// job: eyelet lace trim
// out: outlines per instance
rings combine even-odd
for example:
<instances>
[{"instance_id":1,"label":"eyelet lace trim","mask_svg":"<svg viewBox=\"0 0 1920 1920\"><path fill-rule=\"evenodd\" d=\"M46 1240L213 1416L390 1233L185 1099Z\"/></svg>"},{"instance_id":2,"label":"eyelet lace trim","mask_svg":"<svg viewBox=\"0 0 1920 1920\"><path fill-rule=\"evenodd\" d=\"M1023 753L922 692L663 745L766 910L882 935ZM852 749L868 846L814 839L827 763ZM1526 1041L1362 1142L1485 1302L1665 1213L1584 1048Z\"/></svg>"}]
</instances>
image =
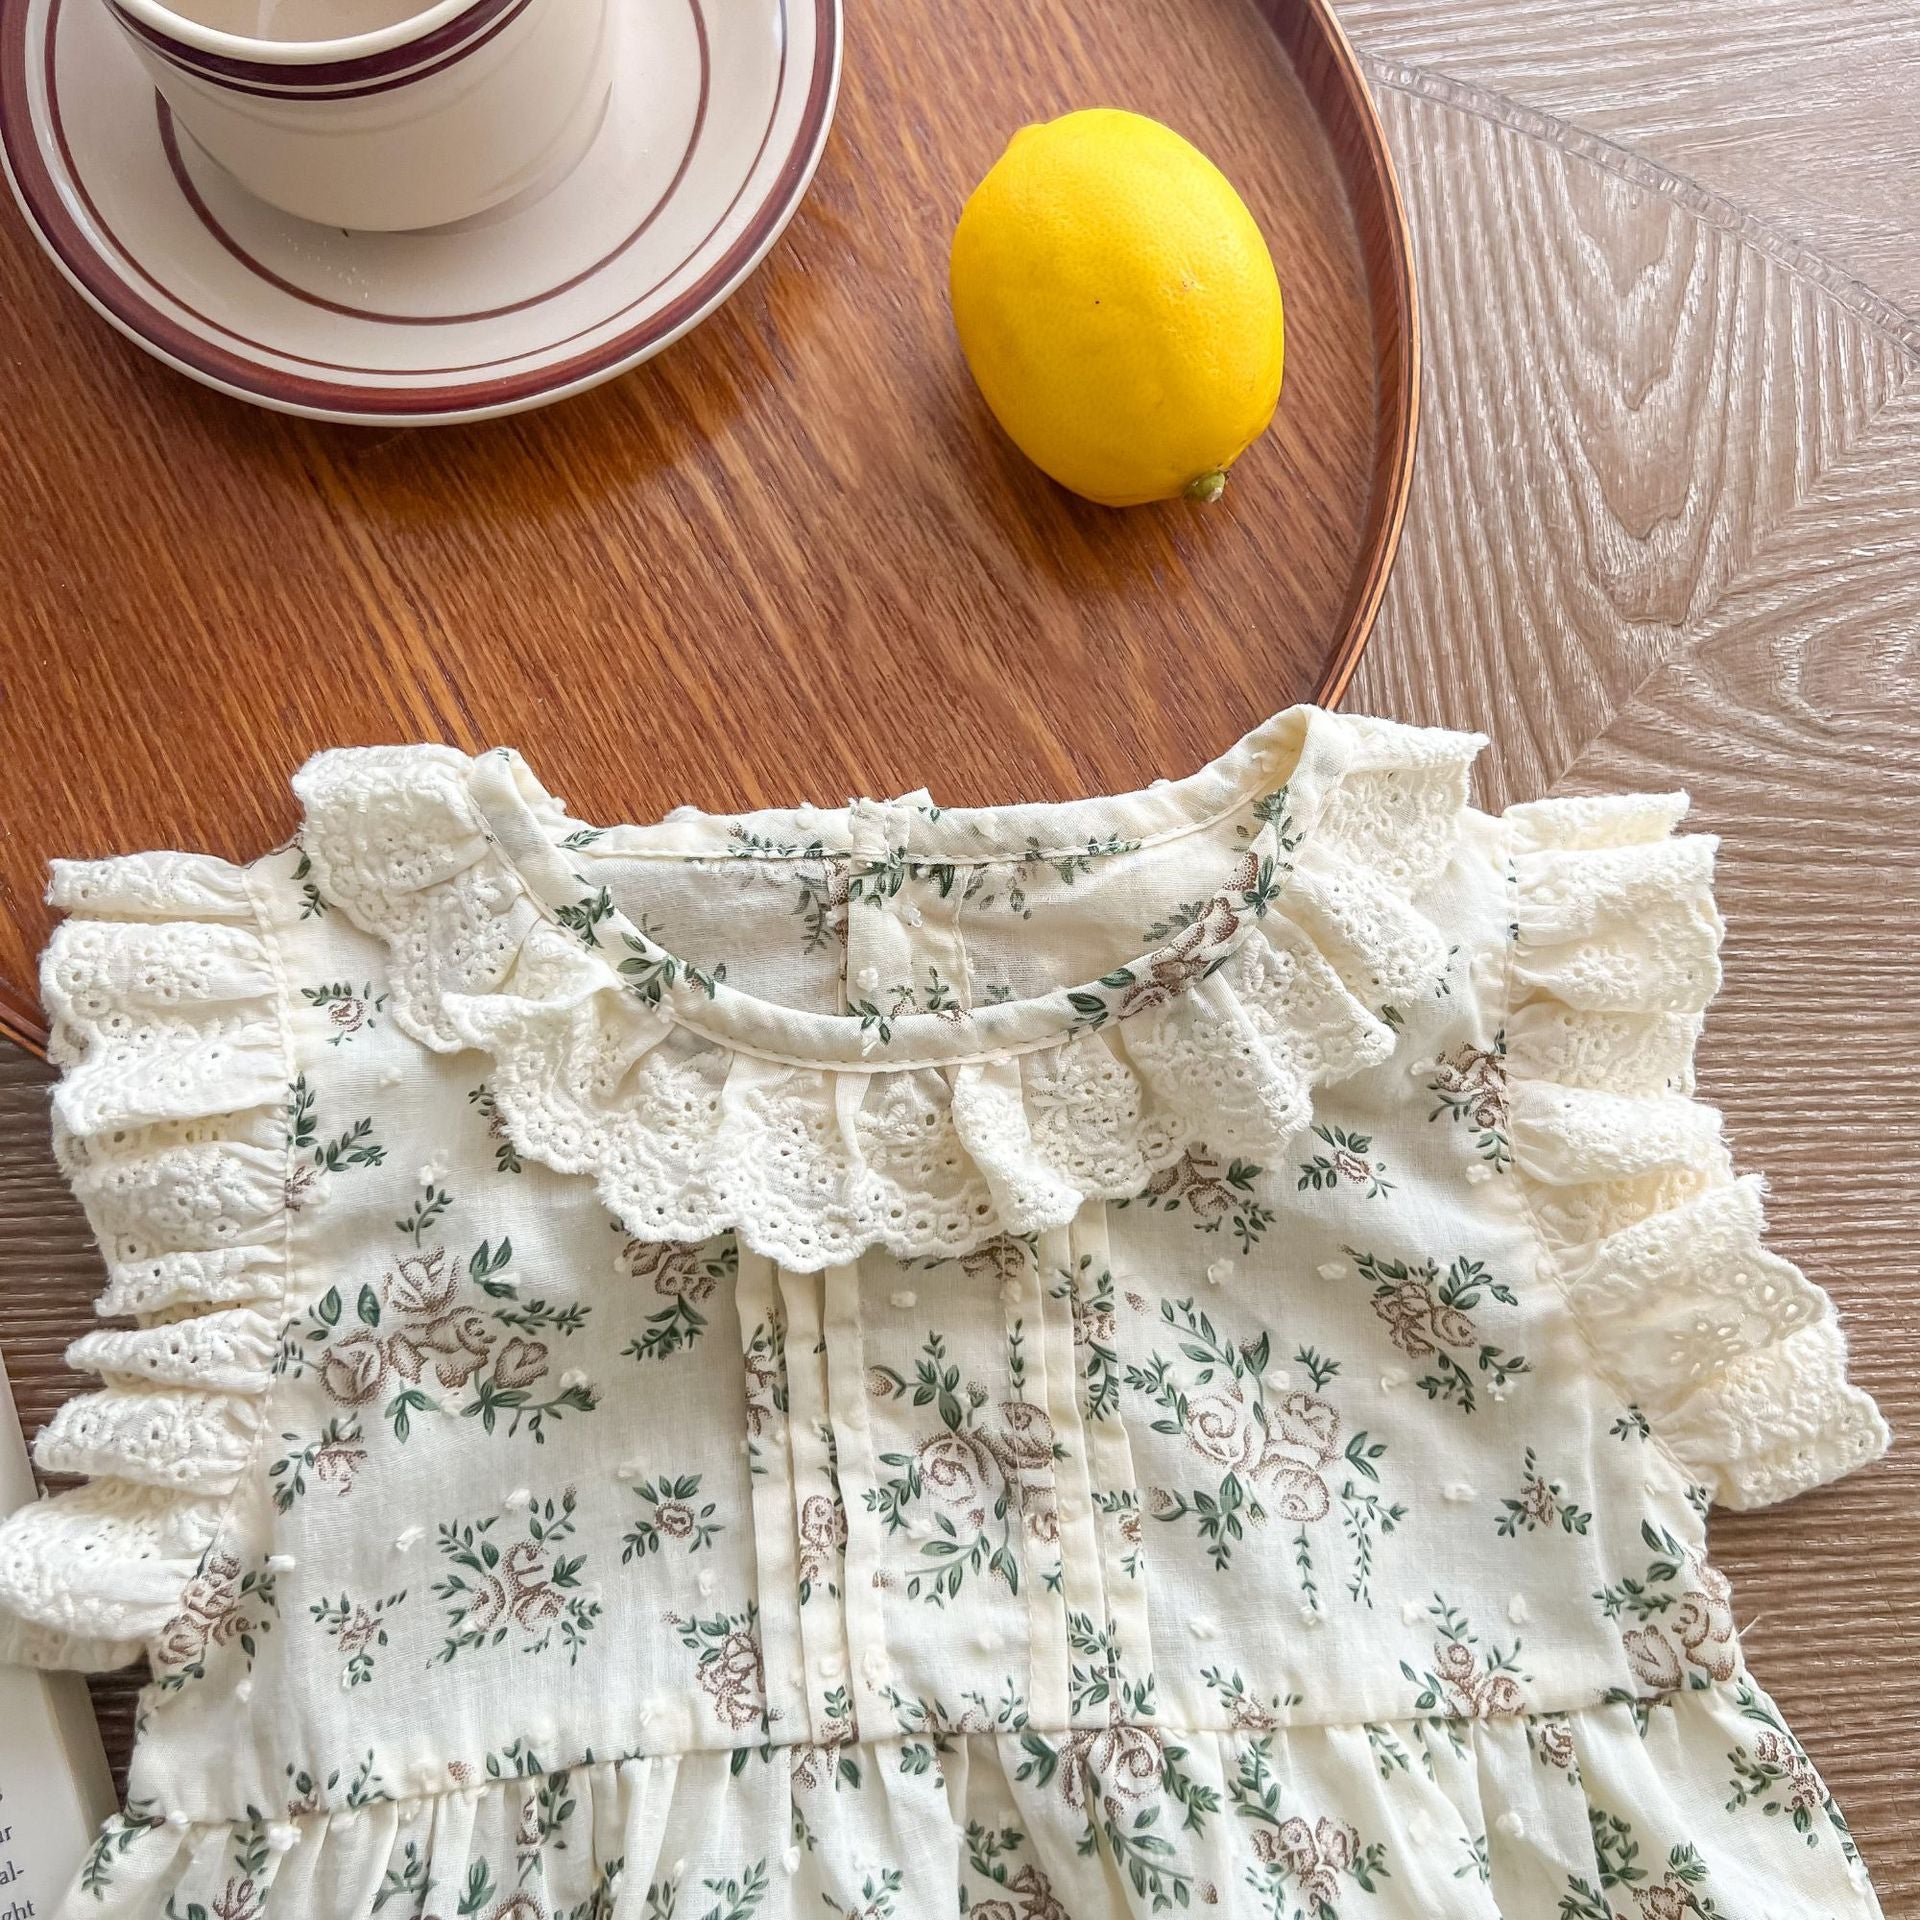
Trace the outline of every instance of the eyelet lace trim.
<instances>
[{"instance_id":1,"label":"eyelet lace trim","mask_svg":"<svg viewBox=\"0 0 1920 1920\"><path fill-rule=\"evenodd\" d=\"M53 1097L55 1150L107 1256L108 1283L97 1304L102 1315L133 1318L135 1326L87 1335L69 1349L69 1363L102 1378L102 1390L66 1402L35 1444L43 1472L93 1476L93 1484L25 1508L0 1525L0 1657L41 1665L95 1668L126 1664L173 1613L249 1457L272 1362L275 1310L282 1294L287 1160L283 1114L289 1069L276 968L247 873L211 857L151 854L94 862L56 862L50 900L71 915L53 936L42 966L42 995L52 1017L51 1057L65 1074Z\"/></svg>"},{"instance_id":2,"label":"eyelet lace trim","mask_svg":"<svg viewBox=\"0 0 1920 1920\"><path fill-rule=\"evenodd\" d=\"M1685 1469L1728 1507L1754 1507L1785 1499L1844 1473L1885 1451L1889 1433L1870 1397L1847 1381L1845 1340L1829 1296L1765 1247L1760 1182L1734 1178L1717 1111L1693 1099L1693 1048L1718 981L1722 923L1712 900L1713 839L1671 836L1687 805L1681 795L1539 802L1511 809L1517 929L1508 1038L1513 1154L1543 1234L1559 1259L1575 1314L1623 1394L1638 1406Z\"/></svg>"},{"instance_id":3,"label":"eyelet lace trim","mask_svg":"<svg viewBox=\"0 0 1920 1920\"><path fill-rule=\"evenodd\" d=\"M1127 1196L1190 1148L1272 1153L1308 1122L1313 1088L1379 1063L1395 1044L1381 1009L1439 991L1450 949L1412 897L1445 867L1459 830L1477 738L1315 715L1341 770L1279 902L1202 978L1123 1019L1105 1020L1047 1044L937 1064L826 1065L732 1046L624 990L617 975L548 918L488 833L466 784L474 764L446 747L346 750L319 755L294 782L307 810L301 841L323 894L390 947L395 1022L428 1047L487 1051L496 1106L519 1152L558 1171L588 1175L629 1233L645 1239L696 1239L733 1229L749 1247L796 1270L815 1270L879 1245L903 1259L955 1255L993 1236L1063 1225L1087 1198Z\"/></svg>"}]
</instances>

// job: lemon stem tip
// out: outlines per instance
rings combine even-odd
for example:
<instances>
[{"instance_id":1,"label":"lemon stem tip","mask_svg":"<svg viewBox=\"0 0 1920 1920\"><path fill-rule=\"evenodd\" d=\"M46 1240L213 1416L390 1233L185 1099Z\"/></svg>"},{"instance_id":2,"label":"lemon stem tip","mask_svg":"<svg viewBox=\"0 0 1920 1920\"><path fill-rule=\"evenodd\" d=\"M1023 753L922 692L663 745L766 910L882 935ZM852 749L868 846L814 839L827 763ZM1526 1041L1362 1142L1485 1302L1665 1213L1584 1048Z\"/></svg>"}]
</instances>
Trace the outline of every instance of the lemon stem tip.
<instances>
[{"instance_id":1,"label":"lemon stem tip","mask_svg":"<svg viewBox=\"0 0 1920 1920\"><path fill-rule=\"evenodd\" d=\"M1227 482L1227 473L1225 469L1214 469L1196 478L1185 488L1185 498L1204 504L1210 504L1219 500L1224 493Z\"/></svg>"}]
</instances>

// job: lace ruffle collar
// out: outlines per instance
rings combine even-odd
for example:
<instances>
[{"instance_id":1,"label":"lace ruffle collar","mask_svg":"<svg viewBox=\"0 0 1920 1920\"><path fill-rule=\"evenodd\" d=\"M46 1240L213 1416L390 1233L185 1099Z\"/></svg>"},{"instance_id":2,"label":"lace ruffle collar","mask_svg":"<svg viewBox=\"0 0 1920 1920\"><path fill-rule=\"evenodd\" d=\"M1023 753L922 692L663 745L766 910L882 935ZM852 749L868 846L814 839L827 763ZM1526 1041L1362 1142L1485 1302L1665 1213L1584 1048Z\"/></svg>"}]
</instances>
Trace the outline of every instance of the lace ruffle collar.
<instances>
[{"instance_id":1,"label":"lace ruffle collar","mask_svg":"<svg viewBox=\"0 0 1920 1920\"><path fill-rule=\"evenodd\" d=\"M1131 795L1074 803L931 812L915 834L915 860L989 862L1106 833L1149 844L1243 812L1256 824L1198 919L1171 943L1079 985L958 1015L910 1013L892 1020L799 1011L730 987L663 949L610 905L576 931L582 849L698 859L725 851L729 830L818 833L826 816L809 809L732 818L677 813L655 827L598 829L573 821L511 750L470 757L441 746L336 750L311 760L294 781L307 813L301 839L321 893L389 947L395 1021L429 1048L488 1052L499 1112L522 1153L559 1171L586 1174L638 1239L698 1239L731 1229L751 1248L801 1270L841 1261L877 1244L904 1258L959 1254L996 1234L1062 1225L1086 1198L1128 1195L1187 1151L1268 1152L1308 1123L1313 1089L1385 1059L1394 1039L1382 1009L1433 992L1446 966L1447 942L1414 902L1451 856L1480 739L1298 708L1278 716L1197 775Z\"/></svg>"}]
</instances>

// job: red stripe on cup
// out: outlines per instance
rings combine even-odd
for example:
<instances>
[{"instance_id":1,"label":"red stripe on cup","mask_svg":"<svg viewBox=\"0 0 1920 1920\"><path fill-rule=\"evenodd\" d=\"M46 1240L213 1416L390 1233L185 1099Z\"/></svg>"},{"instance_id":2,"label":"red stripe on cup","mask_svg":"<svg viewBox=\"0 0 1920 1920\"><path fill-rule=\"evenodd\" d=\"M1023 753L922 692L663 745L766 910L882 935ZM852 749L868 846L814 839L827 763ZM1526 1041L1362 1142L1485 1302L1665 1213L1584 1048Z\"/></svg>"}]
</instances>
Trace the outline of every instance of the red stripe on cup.
<instances>
[{"instance_id":1,"label":"red stripe on cup","mask_svg":"<svg viewBox=\"0 0 1920 1920\"><path fill-rule=\"evenodd\" d=\"M374 53L332 61L298 60L299 43L288 43L288 58L281 60L248 59L213 53L150 25L114 0L108 3L122 28L175 68L227 90L276 97L352 98L362 93L382 91L446 69L478 48L528 4L528 0L480 0L437 28Z\"/></svg>"}]
</instances>

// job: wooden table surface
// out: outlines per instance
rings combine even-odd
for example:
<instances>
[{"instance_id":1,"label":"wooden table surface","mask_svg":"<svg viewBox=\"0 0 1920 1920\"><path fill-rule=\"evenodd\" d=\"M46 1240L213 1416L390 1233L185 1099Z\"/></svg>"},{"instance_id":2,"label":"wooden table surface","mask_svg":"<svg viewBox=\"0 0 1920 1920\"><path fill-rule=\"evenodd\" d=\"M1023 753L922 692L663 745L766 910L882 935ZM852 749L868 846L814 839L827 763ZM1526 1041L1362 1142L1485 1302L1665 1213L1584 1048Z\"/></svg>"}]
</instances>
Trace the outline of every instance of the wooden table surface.
<instances>
[{"instance_id":1,"label":"wooden table surface","mask_svg":"<svg viewBox=\"0 0 1920 1920\"><path fill-rule=\"evenodd\" d=\"M1725 1106L1741 1160L1771 1176L1775 1242L1833 1290L1853 1335L1856 1369L1896 1428L1890 1460L1779 1511L1715 1518L1715 1549L1734 1579L1750 1655L1848 1809L1891 1920L1920 1920L1920 1387L1920 1189L1910 1159L1920 1120L1920 200L1911 187L1920 158L1920 17L1912 0L1346 0L1341 17L1369 58L1415 224L1428 355L1422 459L1403 554L1349 707L1490 731L1482 803L1619 785L1690 787L1698 824L1722 833L1728 984L1703 1050L1704 1092ZM1175 773L1284 698L1208 618L1207 554L1088 523L1056 560L1081 617L1016 655L1006 715L1084 703L1106 758ZM97 1260L47 1158L43 1069L19 1055L0 1061L0 1329L30 1426L78 1383L56 1361L97 1282ZM1020 721L950 772L934 750L945 700L934 641L953 608L943 596L901 645L913 671L849 661L839 696L866 716L899 715L898 753L856 769L837 737L815 742L829 785L939 784L965 799L1060 789L1083 774L1073 755ZM366 469L330 481L329 523L368 570L389 541L432 541L423 500L368 506L383 451L371 448ZM1160 661L1131 656L1103 678L1103 608L1171 583L1178 601ZM712 777L685 797L717 804L762 799L760 773L730 765L722 715L695 703L669 718L677 756L710 746ZM601 404L666 410L683 438L715 424L675 382L672 356ZM726 635L623 639L654 689L681 683L672 652ZM449 717L410 692L395 656L395 731L417 732ZM513 460L559 458L559 416L501 440ZM792 256L775 256L759 300L805 301ZM670 449L638 463L624 486L676 486ZM1173 690L1130 744L1125 715L1150 688ZM34 324L89 324L50 289ZM115 375L131 390L166 378L127 355ZM125 1737L125 1686L101 1687L116 1739ZM646 789L645 714L634 713L636 792ZM458 687L445 651L426 650L435 685ZM803 219L836 220L831 162L824 197ZM453 479L481 458L473 444L446 453ZM571 499L556 512L605 512L607 500Z\"/></svg>"},{"instance_id":2,"label":"wooden table surface","mask_svg":"<svg viewBox=\"0 0 1920 1920\"><path fill-rule=\"evenodd\" d=\"M1376 116L1321 0L1125 0L1123 30L1087 33L1080 0L853 0L838 119L811 196L763 272L681 345L641 372L546 411L426 433L296 423L169 378L87 314L14 221L0 228L0 416L17 459L0 462L0 703L14 740L0 763L0 1028L51 922L39 901L46 858L176 841L235 859L278 841L293 825L289 772L323 746L438 737L472 751L510 743L590 818L911 791L929 778L992 802L1134 788L1169 764L1197 764L1255 713L1342 683L1378 600L1405 500L1417 385L1405 233ZM953 335L945 279L952 230L966 197L1021 123L1116 98L1187 130L1237 181L1286 270L1286 403L1212 513L1185 503L1116 516L1057 489L1011 447L972 388ZM1173 656L1194 662L1178 702L1157 697Z\"/></svg>"}]
</instances>

